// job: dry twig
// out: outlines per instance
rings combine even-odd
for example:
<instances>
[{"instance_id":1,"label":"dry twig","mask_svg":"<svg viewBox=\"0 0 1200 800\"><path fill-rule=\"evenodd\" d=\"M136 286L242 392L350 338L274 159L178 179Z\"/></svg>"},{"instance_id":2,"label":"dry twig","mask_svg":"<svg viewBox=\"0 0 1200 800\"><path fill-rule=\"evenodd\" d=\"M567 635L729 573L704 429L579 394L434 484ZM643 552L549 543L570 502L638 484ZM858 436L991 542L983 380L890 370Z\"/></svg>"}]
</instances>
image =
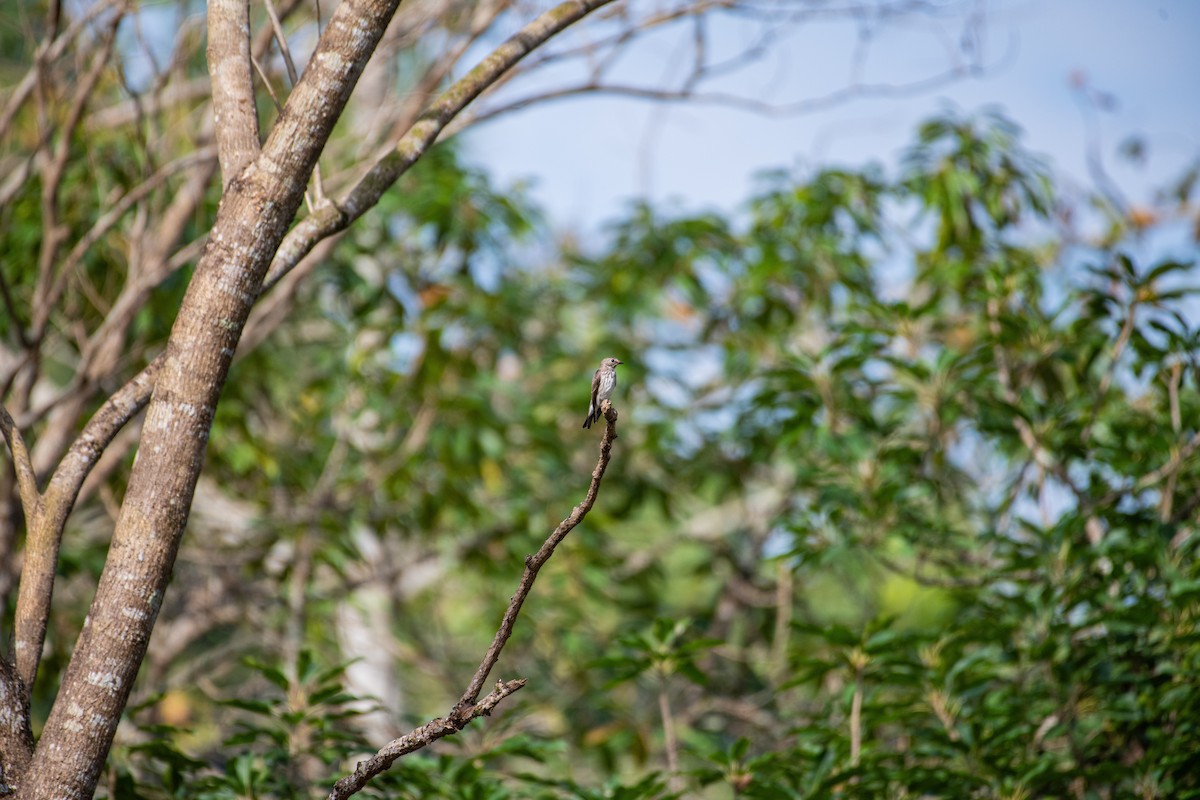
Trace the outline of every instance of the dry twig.
<instances>
[{"instance_id":1,"label":"dry twig","mask_svg":"<svg viewBox=\"0 0 1200 800\"><path fill-rule=\"evenodd\" d=\"M554 530L535 554L526 557L524 570L517 589L510 601L492 643L459 701L446 716L435 719L392 741L370 758L357 764L354 772L338 781L328 795L328 800L345 800L364 788L371 779L389 768L399 757L423 748L437 740L459 732L474 719L487 715L506 697L525 686L525 679L497 682L492 692L479 701L479 695L512 632L521 609L531 591L539 571L553 554L556 548L584 518L594 505L602 479L610 459L612 445L616 437L617 411L605 400L602 409L607 424L601 441L599 457L586 496Z\"/></svg>"}]
</instances>

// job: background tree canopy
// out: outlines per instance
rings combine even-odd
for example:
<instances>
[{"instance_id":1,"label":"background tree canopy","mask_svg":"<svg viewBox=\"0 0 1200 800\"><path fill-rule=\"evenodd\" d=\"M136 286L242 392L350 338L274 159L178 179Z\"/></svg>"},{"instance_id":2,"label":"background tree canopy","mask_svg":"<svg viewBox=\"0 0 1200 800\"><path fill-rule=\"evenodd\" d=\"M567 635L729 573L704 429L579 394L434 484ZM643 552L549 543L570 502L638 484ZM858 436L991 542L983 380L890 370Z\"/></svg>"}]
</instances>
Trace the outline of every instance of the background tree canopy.
<instances>
[{"instance_id":1,"label":"background tree canopy","mask_svg":"<svg viewBox=\"0 0 1200 800\"><path fill-rule=\"evenodd\" d=\"M585 492L598 437L580 429L591 372L604 355L619 356L619 435L596 507L545 568L494 677L530 681L490 717L379 775L362 796L428 798L1200 797L1199 571L1200 415L1195 170L1163 190L1158 208L1132 216L1097 196L1070 196L1000 113L948 113L923 124L899 163L762 176L760 191L728 217L636 205L586 248L550 228L518 187L498 186L450 141L437 145L295 281L260 299L216 411L204 472L163 610L98 788L99 797L293 798L321 796L363 756L453 706L488 642L526 559ZM65 527L45 653L31 699L33 732L40 735L104 564L134 455L131 441L96 476ZM131 217L90 243L62 288L39 381L79 391L89 413L112 387L78 373L88 337L126 296ZM26 345L41 284L46 182L15 184L0 213L6 359ZM61 175L60 226L80 233L148 169L125 134L63 143L87 152ZM162 349L193 270L194 251L142 294L111 364L122 381ZM26 391L26 437L54 438L54 418L7 360L5 403ZM215 216L216 186L199 203L179 240L200 239ZM34 136L34 109L25 109L12 136ZM17 497L11 460L3 469L4 492ZM354 133L340 130L332 146L352 149ZM6 622L17 610L6 585Z\"/></svg>"}]
</instances>

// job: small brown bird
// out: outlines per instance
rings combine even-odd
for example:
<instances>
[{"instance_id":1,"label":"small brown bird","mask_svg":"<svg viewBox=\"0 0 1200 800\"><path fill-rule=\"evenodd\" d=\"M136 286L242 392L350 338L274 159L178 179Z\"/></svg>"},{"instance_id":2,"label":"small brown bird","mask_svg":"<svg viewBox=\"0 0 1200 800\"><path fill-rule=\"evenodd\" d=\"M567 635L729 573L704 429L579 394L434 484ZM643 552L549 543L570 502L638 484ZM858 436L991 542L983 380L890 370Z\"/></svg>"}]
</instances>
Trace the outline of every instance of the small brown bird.
<instances>
[{"instance_id":1,"label":"small brown bird","mask_svg":"<svg viewBox=\"0 0 1200 800\"><path fill-rule=\"evenodd\" d=\"M601 405L603 401L610 399L616 384L615 368L623 362L613 357L608 357L603 360L600 367L595 371L591 386L591 398L588 413L582 426L585 430L601 418Z\"/></svg>"}]
</instances>

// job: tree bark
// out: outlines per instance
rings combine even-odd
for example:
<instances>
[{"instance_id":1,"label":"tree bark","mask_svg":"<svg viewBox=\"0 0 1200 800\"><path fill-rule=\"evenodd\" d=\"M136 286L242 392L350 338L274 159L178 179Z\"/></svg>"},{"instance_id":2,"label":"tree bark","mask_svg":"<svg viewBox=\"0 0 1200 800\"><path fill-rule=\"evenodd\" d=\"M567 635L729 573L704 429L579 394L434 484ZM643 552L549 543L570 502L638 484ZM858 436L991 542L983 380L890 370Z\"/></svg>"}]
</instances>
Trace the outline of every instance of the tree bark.
<instances>
[{"instance_id":1,"label":"tree bark","mask_svg":"<svg viewBox=\"0 0 1200 800\"><path fill-rule=\"evenodd\" d=\"M224 189L259 152L259 129L252 77L249 7L247 0L208 0L208 47L206 53L211 82L215 132L219 147L219 157Z\"/></svg>"}]
</instances>

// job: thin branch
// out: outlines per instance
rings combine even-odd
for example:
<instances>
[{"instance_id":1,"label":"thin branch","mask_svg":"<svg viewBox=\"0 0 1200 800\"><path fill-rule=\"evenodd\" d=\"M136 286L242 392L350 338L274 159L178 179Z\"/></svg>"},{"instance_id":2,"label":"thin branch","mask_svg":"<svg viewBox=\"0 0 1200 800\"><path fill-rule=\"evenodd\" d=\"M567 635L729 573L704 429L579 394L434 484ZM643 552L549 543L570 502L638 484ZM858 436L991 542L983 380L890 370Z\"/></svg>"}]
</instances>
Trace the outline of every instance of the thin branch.
<instances>
[{"instance_id":1,"label":"thin branch","mask_svg":"<svg viewBox=\"0 0 1200 800\"><path fill-rule=\"evenodd\" d=\"M216 167L215 148L206 147L162 167L140 185L127 191L109 211L100 216L64 259L63 275L72 275L93 244L114 228L126 212L174 174L189 170L193 175L184 186L174 193L169 207L158 219L153 240L140 257L132 258L127 282L105 319L81 347L74 380L53 395L46 396L17 418L20 426L29 427L65 403L68 408L57 414L39 439L33 455L34 468L45 473L62 457L83 412L92 399L96 388L111 372L121 358L129 355L125 343L125 331L151 290L194 256L198 244L186 247L169 260L165 255L191 218Z\"/></svg>"},{"instance_id":2,"label":"thin branch","mask_svg":"<svg viewBox=\"0 0 1200 800\"><path fill-rule=\"evenodd\" d=\"M206 77L173 81L144 101L134 98L127 99L92 113L89 117L90 124L95 127L110 128L120 127L137 121L143 114L161 114L178 105L183 105L210 98L211 78ZM251 54L256 58L262 58L273 39L273 30L268 23L256 34L251 49ZM287 19L299 6L301 0L284 0L277 11L281 19ZM191 23L189 19L180 30L180 39L186 38L181 35ZM182 61L177 51L175 61L176 65ZM139 111L139 102L145 107Z\"/></svg>"},{"instance_id":3,"label":"thin branch","mask_svg":"<svg viewBox=\"0 0 1200 800\"><path fill-rule=\"evenodd\" d=\"M611 63L620 58L624 48L636 38L677 23L686 23L692 18L718 10L728 10L728 0L706 0L702 2L689 2L676 8L656 10L639 19L627 19L618 30L580 44L544 52L526 64L533 69L557 63L565 63L577 60L593 62L598 52L607 51L600 65ZM592 70L593 74L604 71L604 66Z\"/></svg>"},{"instance_id":4,"label":"thin branch","mask_svg":"<svg viewBox=\"0 0 1200 800\"><path fill-rule=\"evenodd\" d=\"M782 558L776 565L777 577L775 597L775 616L770 658L771 674L777 679L781 679L786 675L788 649L794 605L794 575L791 566Z\"/></svg>"},{"instance_id":5,"label":"thin branch","mask_svg":"<svg viewBox=\"0 0 1200 800\"><path fill-rule=\"evenodd\" d=\"M355 772L338 781L328 795L326 800L343 800L359 792L374 777L386 770L401 756L417 751L440 739L458 732L469 722L477 717L489 715L502 700L522 688L527 682L523 679L505 682L498 682L495 689L478 703L467 709L464 716L451 716L435 719L394 740L370 759L357 763Z\"/></svg>"},{"instance_id":6,"label":"thin branch","mask_svg":"<svg viewBox=\"0 0 1200 800\"><path fill-rule=\"evenodd\" d=\"M632 85L608 84L593 80L517 99L491 109L486 109L464 121L463 125L475 125L538 103L571 98L587 94L603 95L655 102L668 102L718 106L769 117L796 116L813 113L842 105L854 99L873 98L901 98L919 94L954 83L967 74L964 69L956 67L934 76L907 84L869 83L850 85L821 96L787 103L772 103L725 92L700 92L685 88L674 90Z\"/></svg>"},{"instance_id":7,"label":"thin branch","mask_svg":"<svg viewBox=\"0 0 1200 800\"><path fill-rule=\"evenodd\" d=\"M1148 488L1176 471L1181 463L1192 455L1200 446L1200 432L1196 432L1165 464L1141 477L1135 484L1135 490L1140 491Z\"/></svg>"},{"instance_id":8,"label":"thin branch","mask_svg":"<svg viewBox=\"0 0 1200 800\"><path fill-rule=\"evenodd\" d=\"M271 0L264 0L264 5L268 15L276 43L284 60L290 83L293 87L299 80L298 75L282 25L280 18Z\"/></svg>"},{"instance_id":9,"label":"thin branch","mask_svg":"<svg viewBox=\"0 0 1200 800\"><path fill-rule=\"evenodd\" d=\"M115 227L131 208L159 188L175 175L202 166L214 156L211 148L202 148L183 156L165 165L140 184L130 189L117 199L106 212L99 216L89 229L72 248L64 259L58 271L58 276L46 294L47 310L38 324L39 336L49 317L49 312L62 296L75 269L84 259L94 244Z\"/></svg>"},{"instance_id":10,"label":"thin branch","mask_svg":"<svg viewBox=\"0 0 1200 800\"><path fill-rule=\"evenodd\" d=\"M557 62L577 62L579 69L587 68L588 76L573 86L566 86L507 102L458 121L446 134L456 133L459 129L546 100L562 99L585 93L607 94L661 102L682 102L719 105L766 116L788 116L809 113L842 104L858 97L901 97L935 88L969 75L979 76L1003 64L1012 56L1011 50L990 65L984 63L980 54L966 61L955 58L954 48L948 45L951 68L908 84L872 83L864 81L853 66L848 85L828 95L785 103L773 103L717 91L703 92L700 87L761 60L770 50L769 45L779 39L785 27L813 21L832 21L878 19L902 16L916 10L910 3L898 3L891 6L848 6L829 11L806 9L798 13L786 13L777 19L757 19L762 29L754 41L733 56L710 64L701 23L710 14L740 14L749 10L747 6L724 0L714 3L689 3L628 24L598 40L538 55L504 77L505 81ZM690 71L676 87L664 90L648 85L620 84L606 79L611 69L615 69L633 41L650 29L689 21L698 26L692 31L693 55ZM967 23L965 36L981 23L973 16ZM860 41L859 56L865 56L865 42Z\"/></svg>"},{"instance_id":11,"label":"thin branch","mask_svg":"<svg viewBox=\"0 0 1200 800\"><path fill-rule=\"evenodd\" d=\"M299 79L298 74L280 18L271 0L264 0L264 5L267 12L272 30L285 64L291 87L295 86ZM324 190L319 161L314 167L313 176L317 204L324 200ZM266 76L255 60L254 65L262 77L269 91L271 90ZM306 191L305 200L309 213L313 211L313 202ZM278 110L282 110L272 90L271 96L274 100ZM319 24L319 5L318 7L318 22Z\"/></svg>"},{"instance_id":12,"label":"thin branch","mask_svg":"<svg viewBox=\"0 0 1200 800\"><path fill-rule=\"evenodd\" d=\"M390 742L373 757L357 764L354 772L338 781L328 796L328 800L344 800L364 788L370 779L388 769L399 757L423 748L436 740L458 732L477 717L489 714L500 701L525 685L525 679L497 683L492 692L477 703L478 697L513 630L522 606L530 593L539 571L553 554L556 548L583 519L594 505L601 482L611 457L612 444L617 437L616 426L618 415L612 404L605 400L601 408L607 424L601 441L599 457L585 498L554 530L535 554L526 557L524 570L516 592L512 597L491 645L462 697L450 713Z\"/></svg>"},{"instance_id":13,"label":"thin branch","mask_svg":"<svg viewBox=\"0 0 1200 800\"><path fill-rule=\"evenodd\" d=\"M30 154L21 158L18 163L11 167L8 177L0 185L0 207L6 207L12 200L24 187L32 175L35 158L35 154Z\"/></svg>"},{"instance_id":14,"label":"thin branch","mask_svg":"<svg viewBox=\"0 0 1200 800\"><path fill-rule=\"evenodd\" d=\"M1059 462L1051 452L1041 443L1032 427L1024 417L1018 415L1013 418L1013 426L1017 431L1023 444L1029 452L1034 462L1044 473L1052 475L1064 485L1074 496L1081 512L1085 515L1088 534L1093 545L1099 544L1096 533L1103 530L1094 514L1095 505L1070 476L1065 464ZM1011 370L999 344L992 343L993 358L1003 401L1015 407L1019 404L1019 397L1014 387ZM998 340L1000 329L1000 299L992 296L987 303L988 324L991 335Z\"/></svg>"},{"instance_id":15,"label":"thin branch","mask_svg":"<svg viewBox=\"0 0 1200 800\"><path fill-rule=\"evenodd\" d=\"M463 712L474 703L512 632L520 610L533 585L539 570L551 556L558 545L584 518L595 503L601 481L610 459L613 441L617 438L616 428L617 412L606 400L601 408L607 423L601 443L599 460L592 474L592 480L584 500L564 519L536 553L526 558L524 571L517 590L504 614L501 624L488 651L453 713Z\"/></svg>"},{"instance_id":16,"label":"thin branch","mask_svg":"<svg viewBox=\"0 0 1200 800\"><path fill-rule=\"evenodd\" d=\"M489 30L491 25L505 8L505 3L479 3L476 8L469 32L456 43L445 48L423 71L415 86L407 92L385 141L396 141L414 124L428 99L434 97L436 91L446 80L466 52L476 45L480 38ZM503 80L499 80L489 89L494 92Z\"/></svg>"},{"instance_id":17,"label":"thin branch","mask_svg":"<svg viewBox=\"0 0 1200 800\"><path fill-rule=\"evenodd\" d=\"M18 487L27 522L33 519L42 506L42 499L38 489L36 477L28 449L21 433L4 405L0 402L0 428L12 454Z\"/></svg>"},{"instance_id":18,"label":"thin branch","mask_svg":"<svg viewBox=\"0 0 1200 800\"><path fill-rule=\"evenodd\" d=\"M466 75L442 93L400 140L389 154L377 162L340 203L324 205L292 229L281 245L264 282L264 288L269 288L291 269L321 240L344 229L378 202L382 196L428 149L452 120L468 105L529 53L572 24L614 0L569 0L546 12L528 24L498 47Z\"/></svg>"},{"instance_id":19,"label":"thin branch","mask_svg":"<svg viewBox=\"0 0 1200 800\"><path fill-rule=\"evenodd\" d=\"M283 106L272 85L268 76L256 58L252 56L251 61L253 66L257 72L274 106L277 113L282 113Z\"/></svg>"},{"instance_id":20,"label":"thin branch","mask_svg":"<svg viewBox=\"0 0 1200 800\"><path fill-rule=\"evenodd\" d=\"M166 359L164 352L150 362L144 369L107 399L92 417L68 451L51 478L46 493L47 512L53 517L61 513L60 504L68 510L87 476L111 441L129 421L143 409L148 401L158 374Z\"/></svg>"},{"instance_id":21,"label":"thin branch","mask_svg":"<svg viewBox=\"0 0 1200 800\"><path fill-rule=\"evenodd\" d=\"M47 139L45 156L46 162L41 169L42 187L41 209L43 229L48 232L42 242L38 258L39 271L34 297L30 339L35 348L40 345L48 322L68 273L66 269L60 270L57 279L53 267L60 247L65 240L67 231L59 222L59 193L71 151L71 144L91 98L109 64L116 43L118 30L128 7L123 4L107 28L101 50L96 54L88 71L79 81L74 99L62 124L58 126L59 134L57 146L52 148Z\"/></svg>"},{"instance_id":22,"label":"thin branch","mask_svg":"<svg viewBox=\"0 0 1200 800\"><path fill-rule=\"evenodd\" d=\"M69 27L51 42L41 46L35 59L35 65L26 73L13 91L0 115L0 139L4 139L13 120L20 109L32 94L37 85L39 71L46 65L58 60L79 35L85 29L98 17L112 7L120 4L124 0L104 0L90 6L73 21Z\"/></svg>"}]
</instances>

